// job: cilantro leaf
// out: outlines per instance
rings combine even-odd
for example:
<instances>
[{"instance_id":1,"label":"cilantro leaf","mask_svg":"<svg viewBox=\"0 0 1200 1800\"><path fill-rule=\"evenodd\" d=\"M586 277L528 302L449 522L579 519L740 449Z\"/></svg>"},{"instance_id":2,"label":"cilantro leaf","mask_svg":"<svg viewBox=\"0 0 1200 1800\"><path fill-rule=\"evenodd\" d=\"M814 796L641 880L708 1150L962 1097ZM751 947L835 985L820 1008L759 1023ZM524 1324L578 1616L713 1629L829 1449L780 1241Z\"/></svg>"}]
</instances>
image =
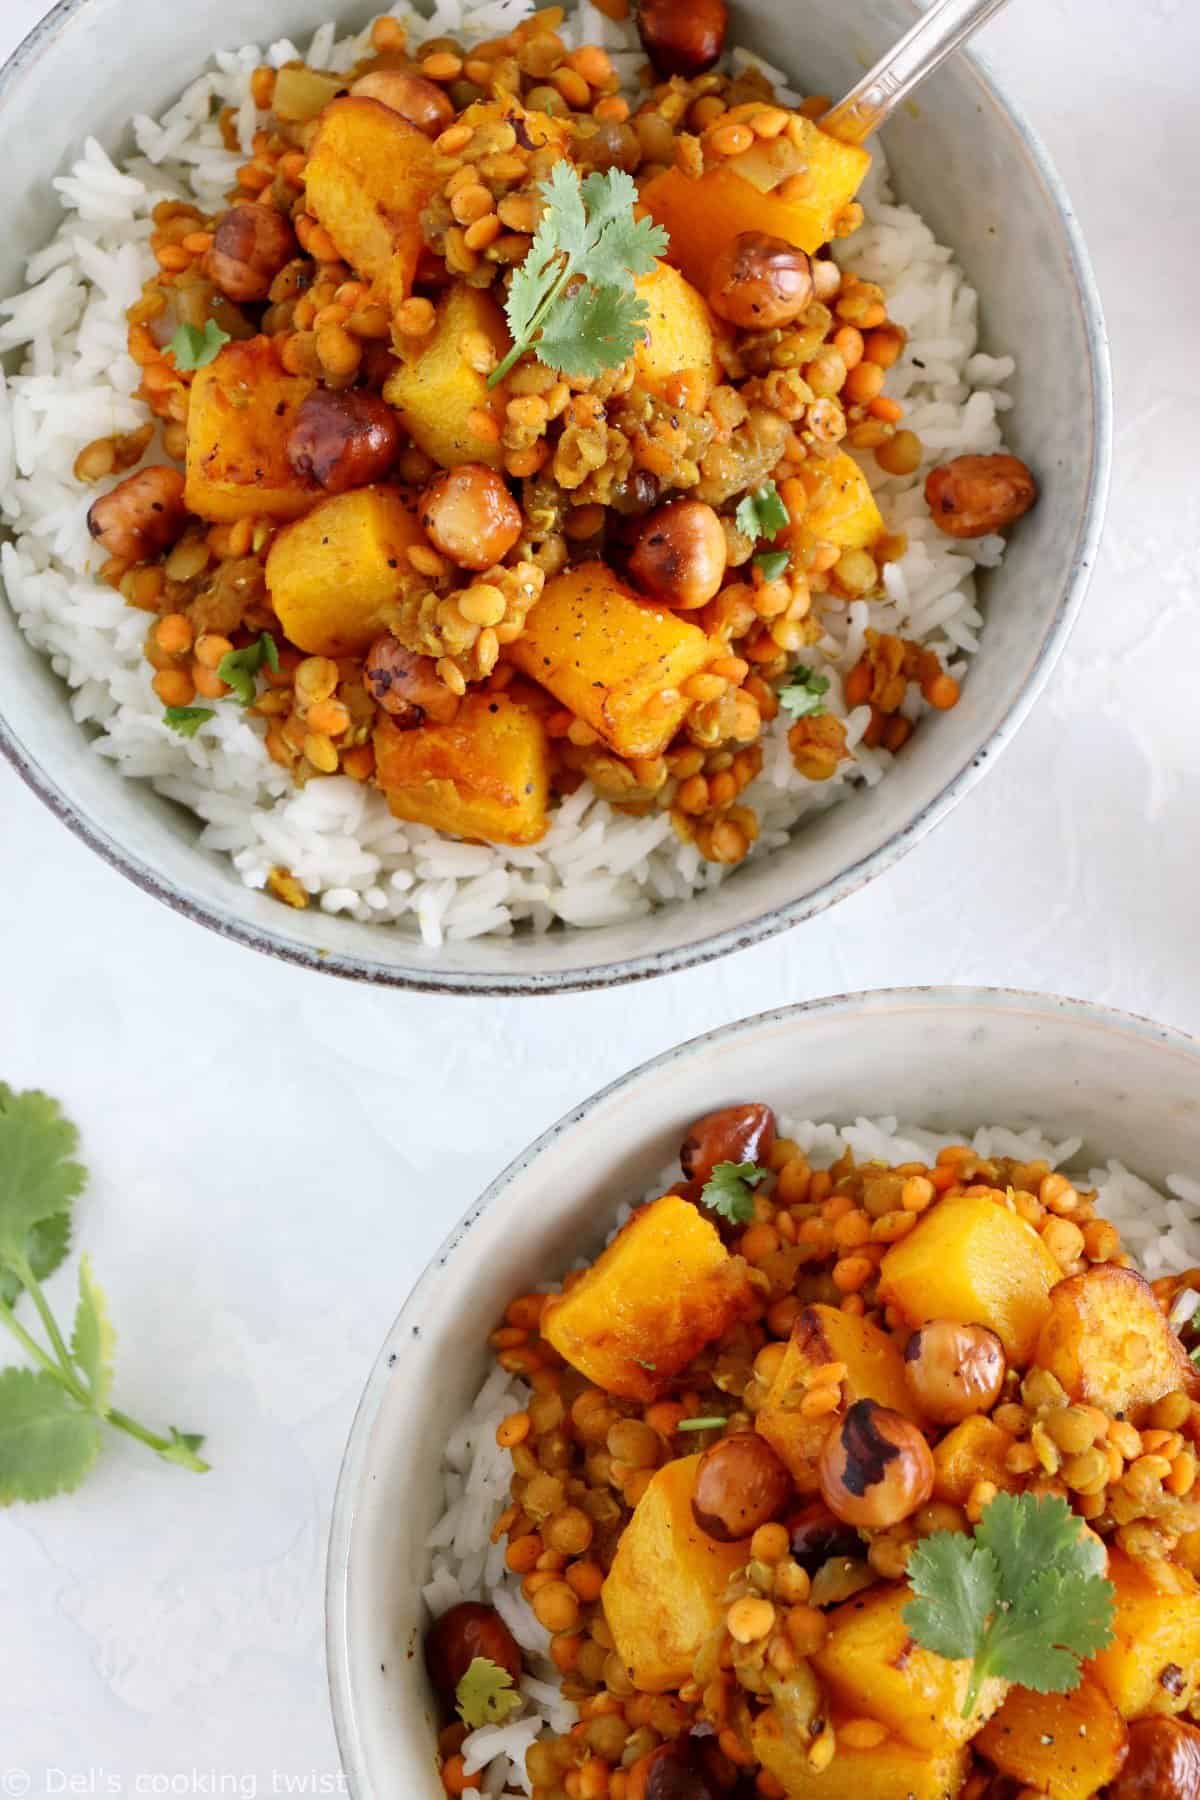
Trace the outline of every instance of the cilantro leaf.
<instances>
[{"instance_id":1,"label":"cilantro leaf","mask_svg":"<svg viewBox=\"0 0 1200 1800\"><path fill-rule=\"evenodd\" d=\"M772 582L779 579L786 571L790 562L790 553L785 550L758 553L753 559L754 566L761 570L765 582Z\"/></svg>"},{"instance_id":2,"label":"cilantro leaf","mask_svg":"<svg viewBox=\"0 0 1200 1800\"><path fill-rule=\"evenodd\" d=\"M524 1696L514 1687L511 1673L486 1657L475 1657L456 1687L456 1706L460 1717L471 1730L490 1724L500 1724L524 1705Z\"/></svg>"},{"instance_id":3,"label":"cilantro leaf","mask_svg":"<svg viewBox=\"0 0 1200 1800\"><path fill-rule=\"evenodd\" d=\"M941 1532L927 1538L909 1559L908 1576L916 1597L903 1616L907 1627L924 1647L949 1660L966 1659L975 1655L979 1620L993 1615L997 1606L999 1571L992 1553L976 1544L965 1547L959 1533Z\"/></svg>"},{"instance_id":4,"label":"cilantro leaf","mask_svg":"<svg viewBox=\"0 0 1200 1800\"><path fill-rule=\"evenodd\" d=\"M250 706L255 699L257 693L256 676L265 664L274 672L279 671L278 649L271 634L263 631L255 642L241 649L227 652L217 665L217 676L232 689L235 697L242 706Z\"/></svg>"},{"instance_id":5,"label":"cilantro leaf","mask_svg":"<svg viewBox=\"0 0 1200 1800\"><path fill-rule=\"evenodd\" d=\"M105 1406L111 1394L115 1335L108 1312L106 1299L94 1278L89 1259L86 1255L81 1259L79 1274L79 1296L71 1341L71 1355L76 1366L84 1377L94 1402L99 1406Z\"/></svg>"},{"instance_id":6,"label":"cilantro leaf","mask_svg":"<svg viewBox=\"0 0 1200 1800\"><path fill-rule=\"evenodd\" d=\"M180 325L169 342L177 369L188 373L207 366L214 361L223 347L231 341L230 335L223 330L210 318L202 329L190 324Z\"/></svg>"},{"instance_id":7,"label":"cilantro leaf","mask_svg":"<svg viewBox=\"0 0 1200 1800\"><path fill-rule=\"evenodd\" d=\"M24 1255L26 1265L36 1280L43 1281L58 1268L65 1258L69 1249L71 1229L71 1217L69 1211L52 1216L33 1226L28 1233ZM10 1270L0 1267L0 1304L12 1308L22 1290L21 1280Z\"/></svg>"},{"instance_id":8,"label":"cilantro leaf","mask_svg":"<svg viewBox=\"0 0 1200 1800\"><path fill-rule=\"evenodd\" d=\"M790 522L790 515L773 480L768 480L743 498L735 511L735 524L740 532L753 539L772 538Z\"/></svg>"},{"instance_id":9,"label":"cilantro leaf","mask_svg":"<svg viewBox=\"0 0 1200 1800\"><path fill-rule=\"evenodd\" d=\"M36 1091L17 1093L0 1082L0 1325L14 1336L37 1366L0 1369L0 1505L45 1499L78 1486L98 1452L104 1423L128 1434L167 1459L199 1471L207 1467L194 1453L201 1440L172 1431L168 1440L109 1405L115 1337L104 1298L85 1256L79 1269L77 1306L69 1346L42 1290L41 1281L58 1267L67 1253L71 1230L71 1203L84 1187L85 1171L72 1157L78 1134L51 1097ZM44 1343L13 1311L23 1289L27 1291L44 1334Z\"/></svg>"},{"instance_id":10,"label":"cilantro leaf","mask_svg":"<svg viewBox=\"0 0 1200 1800\"><path fill-rule=\"evenodd\" d=\"M919 1544L909 1560L908 1575L915 1597L903 1616L916 1641L939 1655L973 1661L963 1716L969 1717L983 1682L994 1675L1042 1693L1071 1691L1081 1679L1081 1663L1111 1641L1114 1589L1103 1577L1104 1551L1059 1497L998 1495L985 1509L972 1537L938 1532Z\"/></svg>"},{"instance_id":11,"label":"cilantro leaf","mask_svg":"<svg viewBox=\"0 0 1200 1800\"><path fill-rule=\"evenodd\" d=\"M69 1214L71 1204L85 1186L85 1169L70 1158L77 1145L77 1131L63 1116L57 1102L44 1093L33 1091L17 1093L0 1083L0 1261L21 1275L21 1265L26 1263L32 1230L58 1215Z\"/></svg>"},{"instance_id":12,"label":"cilantro leaf","mask_svg":"<svg viewBox=\"0 0 1200 1800\"><path fill-rule=\"evenodd\" d=\"M702 1191L702 1202L734 1224L746 1224L753 1218L753 1189L771 1172L753 1163L720 1162L716 1164Z\"/></svg>"},{"instance_id":13,"label":"cilantro leaf","mask_svg":"<svg viewBox=\"0 0 1200 1800\"><path fill-rule=\"evenodd\" d=\"M215 716L214 709L198 706L174 706L165 708L162 721L181 736L188 738L194 737L200 726Z\"/></svg>"},{"instance_id":14,"label":"cilantro leaf","mask_svg":"<svg viewBox=\"0 0 1200 1800\"><path fill-rule=\"evenodd\" d=\"M41 1500L76 1489L99 1452L100 1419L82 1408L50 1373L14 1367L0 1371L0 1505Z\"/></svg>"},{"instance_id":15,"label":"cilantro leaf","mask_svg":"<svg viewBox=\"0 0 1200 1800\"><path fill-rule=\"evenodd\" d=\"M791 672L788 684L778 691L779 705L795 719L822 714L826 710L823 698L830 688L830 679L803 665L797 665Z\"/></svg>"},{"instance_id":16,"label":"cilantro leaf","mask_svg":"<svg viewBox=\"0 0 1200 1800\"><path fill-rule=\"evenodd\" d=\"M523 354L531 349L543 364L567 375L593 377L628 360L643 336L650 310L635 291L634 278L650 273L668 241L665 230L647 218L636 218L637 188L630 174L617 168L591 174L582 181L570 162L560 161L539 188L546 204L525 260L512 276L505 308L514 346L488 378L493 387Z\"/></svg>"}]
</instances>

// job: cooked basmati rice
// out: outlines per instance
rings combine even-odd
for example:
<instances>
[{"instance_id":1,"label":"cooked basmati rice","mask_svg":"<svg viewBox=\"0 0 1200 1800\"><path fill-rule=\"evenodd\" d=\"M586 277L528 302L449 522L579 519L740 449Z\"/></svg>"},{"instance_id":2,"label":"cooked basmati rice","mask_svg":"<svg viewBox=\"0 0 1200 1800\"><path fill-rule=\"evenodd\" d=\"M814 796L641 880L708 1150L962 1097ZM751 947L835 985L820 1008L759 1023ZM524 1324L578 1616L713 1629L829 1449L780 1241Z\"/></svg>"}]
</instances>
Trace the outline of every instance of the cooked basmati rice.
<instances>
[{"instance_id":1,"label":"cooked basmati rice","mask_svg":"<svg viewBox=\"0 0 1200 1800\"><path fill-rule=\"evenodd\" d=\"M524 1749L544 1730L559 1735L576 1722L576 1708L561 1697L560 1678L548 1656L549 1638L521 1594L520 1579L505 1568L503 1546L490 1544L491 1524L508 1499L511 1461L494 1437L505 1414L524 1408L527 1393L518 1379L497 1368L488 1377L470 1411L451 1435L445 1457L446 1510L428 1539L432 1575L423 1592L433 1618L464 1599L487 1601L496 1607L523 1651L529 1671L520 1684L527 1700L522 1716L501 1728L487 1727L470 1735L462 1745L467 1771L484 1770L482 1792L489 1796L532 1792L523 1764ZM1163 1193L1113 1160L1092 1169L1075 1164L1083 1140L1069 1136L1056 1142L1034 1129L1017 1132L1000 1125L983 1127L971 1134L901 1126L895 1117L859 1118L847 1125L782 1118L779 1130L797 1143L815 1169L827 1168L849 1149L858 1161L933 1163L943 1145L970 1143L982 1157L1004 1156L1026 1161L1043 1158L1054 1168L1067 1168L1081 1186L1097 1189L1098 1211L1115 1225L1148 1278L1200 1263L1200 1180L1171 1174ZM654 1199L678 1179L678 1166L671 1164L642 1198ZM614 1218L618 1226L630 1213L625 1204Z\"/></svg>"},{"instance_id":2,"label":"cooked basmati rice","mask_svg":"<svg viewBox=\"0 0 1200 1800\"><path fill-rule=\"evenodd\" d=\"M338 776L299 787L264 751L265 723L226 705L189 740L166 727L142 652L145 618L94 577L99 555L86 529L87 500L72 473L76 454L94 438L134 429L150 416L133 395L141 375L127 353L125 313L156 265L149 249L152 208L163 198L185 196L217 211L261 122L249 88L254 67L297 59L341 73L366 52L366 34L339 39L328 23L304 52L290 41L220 53L160 119L134 118L135 155L119 168L93 138L69 173L54 182L66 215L53 241L29 261L26 292L0 303L0 350L24 353L20 373L0 380L0 518L16 536L0 548L0 576L22 629L68 685L73 717L91 733L94 749L199 817L201 847L229 856L245 885L262 889L272 866L286 866L324 911L400 925L433 946L493 932L607 925L716 887L730 872L677 839L666 811L641 819L618 813L587 784L557 807L543 842L529 849L468 846L392 817L380 792ZM1000 562L1002 539L949 540L932 525L922 496L922 476L887 478L869 456L864 464L890 530L907 534L908 552L885 570L885 597L827 610L825 636L805 658L831 681L827 708L846 720L850 757L831 781L811 784L793 767L783 715L764 735L765 767L741 798L759 813L758 856L782 847L802 819L883 778L893 758L861 743L870 708L846 709L841 680L859 658L867 626L921 640L961 680L983 625L974 571ZM931 456L997 450L1012 359L977 350L977 295L915 211L894 202L879 153L862 197L868 221L841 253L848 267L887 286L891 315L911 336L888 382ZM440 0L427 21L402 1L392 9L417 40L451 31L471 42L506 31L533 10L534 0ZM632 29L583 0L563 34L604 45L631 83L642 60ZM215 114L223 105L235 109L241 151L225 149ZM759 65L795 100L781 72L735 48L733 66ZM926 708L914 686L902 710L913 719Z\"/></svg>"}]
</instances>

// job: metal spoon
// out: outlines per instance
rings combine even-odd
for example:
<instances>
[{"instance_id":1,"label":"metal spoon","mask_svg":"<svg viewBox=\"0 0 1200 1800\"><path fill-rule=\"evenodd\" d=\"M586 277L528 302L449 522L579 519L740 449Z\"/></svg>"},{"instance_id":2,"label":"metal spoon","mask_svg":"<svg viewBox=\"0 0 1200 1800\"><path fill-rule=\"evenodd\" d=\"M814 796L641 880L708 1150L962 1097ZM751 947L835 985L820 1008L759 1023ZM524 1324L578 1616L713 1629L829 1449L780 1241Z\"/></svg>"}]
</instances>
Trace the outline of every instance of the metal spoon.
<instances>
[{"instance_id":1,"label":"metal spoon","mask_svg":"<svg viewBox=\"0 0 1200 1800\"><path fill-rule=\"evenodd\" d=\"M845 142L860 143L886 120L895 107L922 81L1006 5L1008 0L935 0L910 29L835 107L818 120L823 131Z\"/></svg>"}]
</instances>

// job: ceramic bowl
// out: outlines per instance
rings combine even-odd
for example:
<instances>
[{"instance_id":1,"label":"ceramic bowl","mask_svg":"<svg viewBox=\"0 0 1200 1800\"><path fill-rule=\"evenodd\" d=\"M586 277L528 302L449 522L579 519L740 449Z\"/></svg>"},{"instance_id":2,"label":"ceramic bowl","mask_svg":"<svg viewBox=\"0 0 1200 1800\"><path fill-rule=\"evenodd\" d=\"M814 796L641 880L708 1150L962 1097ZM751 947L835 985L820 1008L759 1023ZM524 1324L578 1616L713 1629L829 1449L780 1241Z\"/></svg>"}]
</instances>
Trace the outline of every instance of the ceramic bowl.
<instances>
[{"instance_id":1,"label":"ceramic bowl","mask_svg":"<svg viewBox=\"0 0 1200 1800\"><path fill-rule=\"evenodd\" d=\"M438 1795L431 1702L419 1652L427 1536L441 1509L440 1458L449 1423L467 1411L490 1365L485 1335L513 1295L553 1277L603 1241L619 1204L642 1193L675 1156L688 1123L733 1100L766 1100L781 1114L842 1122L867 1114L962 1132L991 1122L1085 1139L1081 1159L1115 1157L1152 1182L1200 1169L1200 1044L1148 1022L1077 1002L1002 991L948 989L881 992L820 1001L753 1018L706 1035L643 1066L568 1114L510 1166L455 1229L410 1297L375 1365L354 1425L335 1501L328 1575L328 1647L335 1725L354 1800L433 1800Z\"/></svg>"},{"instance_id":2,"label":"ceramic bowl","mask_svg":"<svg viewBox=\"0 0 1200 1800\"><path fill-rule=\"evenodd\" d=\"M58 680L22 638L7 607L0 605L0 748L65 823L145 890L228 937L306 966L378 983L464 993L563 991L665 973L747 945L817 913L889 868L973 786L1016 730L1045 682L1080 606L1100 531L1110 452L1110 380L1103 324L1088 262L1067 196L1035 136L970 56L959 55L922 89L917 107L902 110L885 138L899 190L958 253L981 297L985 343L1019 352L1009 442L1042 476L1042 501L1015 533L1003 568L987 579L988 623L962 705L929 722L885 781L810 822L785 850L747 866L714 892L620 926L451 944L429 951L398 930L286 907L243 887L228 860L198 849L195 818L87 752ZM202 7L145 6L134 0L63 0L0 74L0 164L6 171L5 233L0 238L0 294L20 288L24 258L50 236L58 218L50 184L89 132L115 153L127 146L130 115L164 108L217 47L309 33L332 12L360 23L364 8L331 0L206 0ZM841 93L912 22L912 0L802 0L770 7L734 6L733 34L818 91Z\"/></svg>"}]
</instances>

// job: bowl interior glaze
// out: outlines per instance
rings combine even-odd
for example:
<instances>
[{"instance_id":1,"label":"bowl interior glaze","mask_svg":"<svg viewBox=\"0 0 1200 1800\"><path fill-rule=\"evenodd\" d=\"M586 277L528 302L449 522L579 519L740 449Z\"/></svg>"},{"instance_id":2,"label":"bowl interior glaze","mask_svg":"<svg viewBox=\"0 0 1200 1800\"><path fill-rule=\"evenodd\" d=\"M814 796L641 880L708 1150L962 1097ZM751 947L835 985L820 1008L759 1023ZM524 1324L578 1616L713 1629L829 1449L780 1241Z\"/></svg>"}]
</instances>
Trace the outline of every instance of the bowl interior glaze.
<instances>
[{"instance_id":1,"label":"bowl interior glaze","mask_svg":"<svg viewBox=\"0 0 1200 1800\"><path fill-rule=\"evenodd\" d=\"M56 676L21 637L9 608L0 606L0 746L66 823L147 890L226 935L314 967L362 979L460 992L548 992L657 974L735 949L823 909L889 866L950 809L1016 728L1045 680L1080 603L1100 526L1109 457L1109 381L1103 327L1087 263L1063 190L1038 145L970 57L947 63L888 130L887 145L899 191L923 211L940 238L954 246L982 297L984 344L1021 353L1008 427L1012 448L1040 473L1043 500L1015 534L1003 569L987 580L988 624L962 706L929 722L884 783L813 820L786 850L746 867L713 894L623 925L424 948L406 934L312 911L297 913L243 887L226 859L197 850L195 819L85 751ZM20 288L24 257L52 234L58 215L50 183L90 132L114 153L128 146L130 115L166 106L215 47L307 34L325 19L336 0L206 0L204 7L148 7L135 0L64 0L0 75L0 162L6 171L6 231L0 239L0 293ZM769 8L735 6L734 33L813 91L843 92L912 19L911 0L797 0ZM358 5L340 10L352 22L364 15Z\"/></svg>"},{"instance_id":2,"label":"bowl interior glaze","mask_svg":"<svg viewBox=\"0 0 1200 1800\"><path fill-rule=\"evenodd\" d=\"M675 1157L687 1124L710 1109L739 1100L765 1100L783 1114L842 1122L867 1114L961 1131L992 1122L1084 1137L1081 1159L1115 1157L1150 1181L1200 1170L1200 1044L1149 1023L1074 1002L1013 993L951 989L885 992L821 1001L740 1022L665 1054L570 1113L504 1173L456 1229L410 1297L381 1353L356 1419L336 1499L329 1560L328 1645L335 1720L347 1775L356 1800L434 1800L440 1788L432 1766L433 1729L419 1651L426 1537L440 1510L439 1463L449 1424L467 1409L489 1366L485 1335L513 1295L556 1275L604 1239L620 1203L638 1196Z\"/></svg>"}]
</instances>

